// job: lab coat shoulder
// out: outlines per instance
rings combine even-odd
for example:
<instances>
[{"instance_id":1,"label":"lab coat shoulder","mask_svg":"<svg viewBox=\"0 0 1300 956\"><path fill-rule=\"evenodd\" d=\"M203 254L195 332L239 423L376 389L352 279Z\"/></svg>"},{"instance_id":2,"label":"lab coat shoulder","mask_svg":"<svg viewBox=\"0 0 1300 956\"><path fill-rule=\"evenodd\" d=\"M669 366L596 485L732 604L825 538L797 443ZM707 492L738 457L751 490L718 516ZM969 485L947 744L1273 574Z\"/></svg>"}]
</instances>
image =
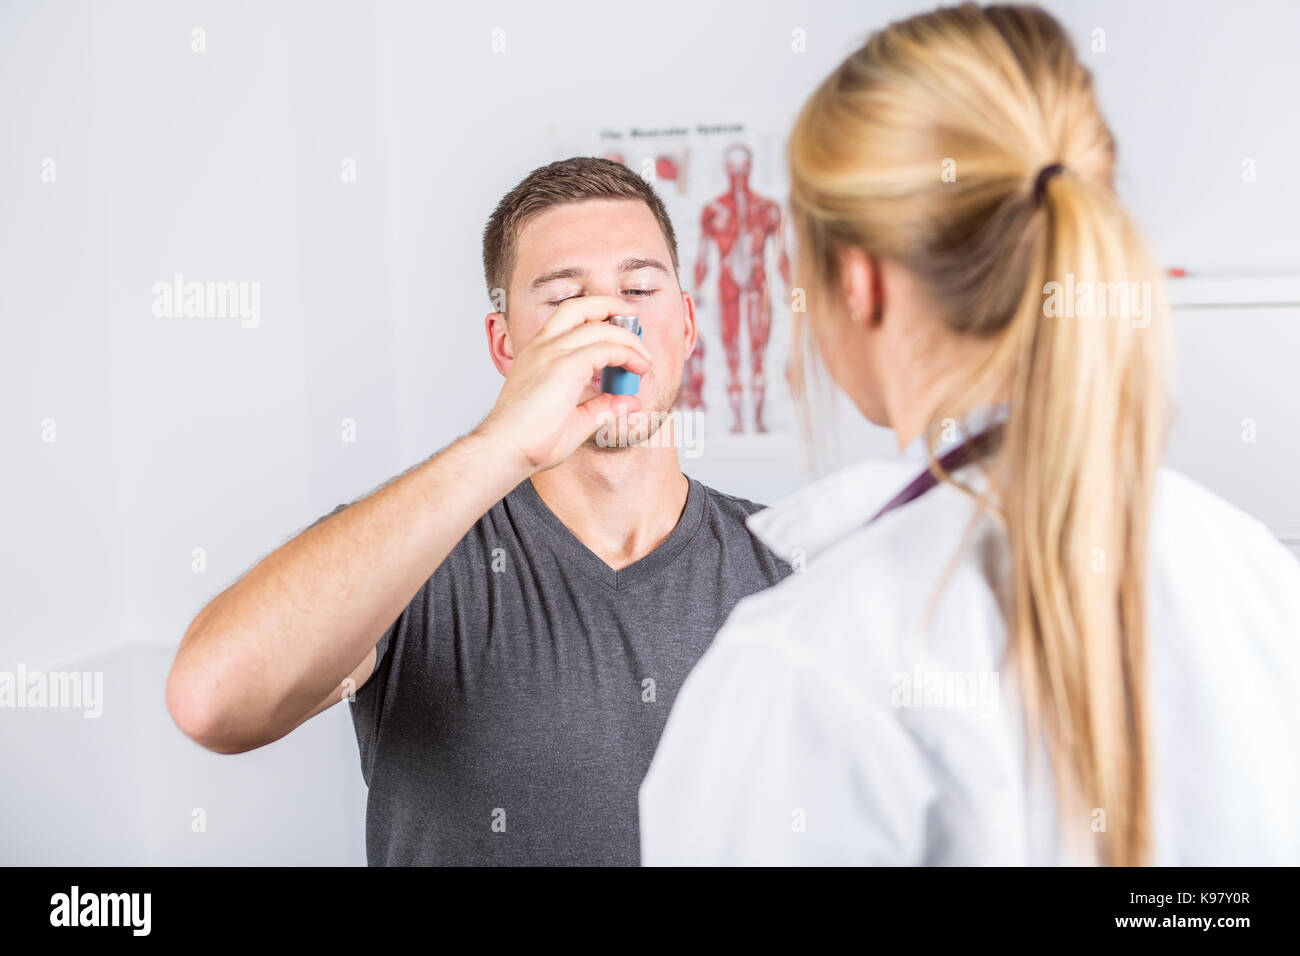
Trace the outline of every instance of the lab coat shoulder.
<instances>
[{"instance_id":1,"label":"lab coat shoulder","mask_svg":"<svg viewBox=\"0 0 1300 956\"><path fill-rule=\"evenodd\" d=\"M934 540L953 540L931 525L972 518L972 504L956 491L939 490L867 527L854 526L810 555L804 568L775 587L742 600L682 688L641 791L643 861L649 864L707 862L754 863L920 863L938 794L931 745L950 746L921 713L899 705L900 677L911 680L910 645L918 643L950 667L989 666L1001 641L994 602L979 572L959 562L951 570L927 641L917 641L927 599L953 557L934 548ZM994 622L970 614L972 600L993 611ZM944 631L961 606L957 635ZM798 549L797 532L786 543L785 554Z\"/></svg>"},{"instance_id":2,"label":"lab coat shoulder","mask_svg":"<svg viewBox=\"0 0 1300 956\"><path fill-rule=\"evenodd\" d=\"M1258 520L1177 471L1162 469L1158 481L1151 535L1151 624L1161 667L1152 669L1184 681L1189 677L1207 682L1199 686L1231 688L1231 696L1239 696L1244 686L1253 687L1252 701L1264 705L1271 693L1278 697L1279 713L1300 714L1300 708L1281 704L1300 682L1300 561ZM1234 674L1249 684L1223 683Z\"/></svg>"},{"instance_id":3,"label":"lab coat shoulder","mask_svg":"<svg viewBox=\"0 0 1300 956\"><path fill-rule=\"evenodd\" d=\"M1183 475L1165 468L1159 475L1152 521L1150 599L1151 639L1149 668L1158 771L1154 777L1160 813L1154 815L1162 864L1294 864L1300 857L1300 748L1300 710L1294 700L1300 682L1300 563L1264 524Z\"/></svg>"},{"instance_id":4,"label":"lab coat shoulder","mask_svg":"<svg viewBox=\"0 0 1300 956\"><path fill-rule=\"evenodd\" d=\"M1227 610L1237 623L1231 630L1244 630L1249 626L1266 639L1278 636L1279 629L1286 631L1285 645L1296 647L1295 625L1300 609L1300 563L1265 524L1174 469L1162 468L1159 474L1152 523L1152 565L1157 572L1154 584L1165 589L1164 596L1184 598L1170 603L1187 609L1198 616Z\"/></svg>"},{"instance_id":5,"label":"lab coat shoulder","mask_svg":"<svg viewBox=\"0 0 1300 956\"><path fill-rule=\"evenodd\" d=\"M827 605L803 607L786 599L806 588L798 581L772 589L786 592L781 601L769 593L743 600L681 688L640 793L642 861L645 865L859 863L909 860L923 839L926 807L933 794L923 757L886 708L878 706L799 637L834 625L834 617Z\"/></svg>"},{"instance_id":6,"label":"lab coat shoulder","mask_svg":"<svg viewBox=\"0 0 1300 956\"><path fill-rule=\"evenodd\" d=\"M867 524L855 523L830 540L822 531L809 532L816 540L802 566L775 587L750 596L737 605L728 623L728 641L779 642L791 652L808 655L835 673L873 671L914 661L920 655L988 664L1000 656L1004 642L999 607L999 590L1007 574L1005 539L998 523L963 492L943 484L918 499ZM785 553L800 552L798 531L790 529L771 545Z\"/></svg>"}]
</instances>

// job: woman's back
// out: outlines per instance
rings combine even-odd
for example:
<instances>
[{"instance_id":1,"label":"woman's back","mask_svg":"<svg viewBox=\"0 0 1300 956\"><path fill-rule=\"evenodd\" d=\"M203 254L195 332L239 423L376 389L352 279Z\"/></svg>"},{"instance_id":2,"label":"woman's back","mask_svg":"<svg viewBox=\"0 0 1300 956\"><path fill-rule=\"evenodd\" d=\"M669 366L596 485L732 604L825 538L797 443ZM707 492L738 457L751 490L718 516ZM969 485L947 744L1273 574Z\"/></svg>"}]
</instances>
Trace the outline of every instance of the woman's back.
<instances>
[{"instance_id":1,"label":"woman's back","mask_svg":"<svg viewBox=\"0 0 1300 956\"><path fill-rule=\"evenodd\" d=\"M684 687L642 790L642 843L645 862L1045 863L1093 862L1108 808L1082 806L1062 813L1045 746L1026 744L1023 701L1014 664L1006 660L1005 601L1008 561L1005 535L995 520L980 515L960 561L949 568L955 529L965 529L977 512L971 499L945 483L866 527L863 521L915 472L915 464L864 464L829 477L750 519L752 529L778 553L805 563L803 573L742 602ZM1175 864L1300 863L1300 707L1291 690L1300 683L1300 563L1258 522L1175 471L1161 469L1152 513L1148 688L1151 721L1153 862ZM683 784L709 765L707 794Z\"/></svg>"}]
</instances>

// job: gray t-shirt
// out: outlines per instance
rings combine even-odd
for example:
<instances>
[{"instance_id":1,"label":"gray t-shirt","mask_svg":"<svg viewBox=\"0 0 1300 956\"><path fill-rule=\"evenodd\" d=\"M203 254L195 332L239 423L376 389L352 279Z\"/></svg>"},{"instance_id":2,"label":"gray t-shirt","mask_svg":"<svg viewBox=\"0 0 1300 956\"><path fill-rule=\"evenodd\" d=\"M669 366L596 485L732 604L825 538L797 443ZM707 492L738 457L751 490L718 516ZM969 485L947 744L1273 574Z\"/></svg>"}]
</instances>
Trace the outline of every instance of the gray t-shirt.
<instances>
[{"instance_id":1,"label":"gray t-shirt","mask_svg":"<svg viewBox=\"0 0 1300 956\"><path fill-rule=\"evenodd\" d=\"M475 523L379 642L376 669L350 704L368 795L366 840L369 865L480 864L639 864L637 793L681 684L740 598L779 582L792 569L749 534L743 519L762 506L720 493L691 478L685 509L675 529L652 553L615 572L580 542L547 507L527 479Z\"/></svg>"}]
</instances>

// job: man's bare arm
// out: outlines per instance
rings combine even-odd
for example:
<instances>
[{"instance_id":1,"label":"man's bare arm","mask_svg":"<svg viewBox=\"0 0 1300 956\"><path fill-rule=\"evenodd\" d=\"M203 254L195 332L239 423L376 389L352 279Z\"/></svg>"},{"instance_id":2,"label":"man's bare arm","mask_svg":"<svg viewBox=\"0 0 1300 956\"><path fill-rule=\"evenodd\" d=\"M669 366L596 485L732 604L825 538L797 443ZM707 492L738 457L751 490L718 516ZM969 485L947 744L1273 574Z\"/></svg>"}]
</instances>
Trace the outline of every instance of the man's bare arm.
<instances>
[{"instance_id":1,"label":"man's bare arm","mask_svg":"<svg viewBox=\"0 0 1300 956\"><path fill-rule=\"evenodd\" d=\"M476 433L463 438L433 458L369 496L309 528L270 555L203 609L187 630L167 683L167 706L182 730L205 747L223 753L242 752L278 739L332 701L348 675L360 686L370 673L359 673L367 660L373 668L375 644L468 529L529 472L489 436Z\"/></svg>"}]
</instances>

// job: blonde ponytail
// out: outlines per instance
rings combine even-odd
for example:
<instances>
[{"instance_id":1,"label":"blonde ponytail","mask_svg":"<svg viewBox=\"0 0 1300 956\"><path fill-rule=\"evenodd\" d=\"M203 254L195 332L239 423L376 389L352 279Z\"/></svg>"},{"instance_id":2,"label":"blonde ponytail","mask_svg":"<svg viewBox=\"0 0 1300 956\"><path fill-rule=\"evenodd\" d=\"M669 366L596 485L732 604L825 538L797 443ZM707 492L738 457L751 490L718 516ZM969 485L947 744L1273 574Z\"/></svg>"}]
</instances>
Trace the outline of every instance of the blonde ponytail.
<instances>
[{"instance_id":1,"label":"blonde ponytail","mask_svg":"<svg viewBox=\"0 0 1300 956\"><path fill-rule=\"evenodd\" d=\"M1013 559L1008 631L1030 721L1049 741L1065 832L1096 836L1096 860L1123 866L1150 860L1150 745L1146 704L1148 522L1167 421L1164 367L1168 320L1156 271L1113 187L1114 143L1094 101L1090 78L1056 20L1035 7L976 7L969 4L904 20L874 35L824 82L805 105L790 139L791 209L800 242L800 269L812 268L818 290L833 289L835 243L849 243L902 264L926 285L953 331L997 340L989 358L944 408L950 416L1006 394L1011 410L989 477L994 499L986 502L1005 524ZM955 181L938 175L945 159L956 165ZM1056 164L1062 169L1039 182L1039 171Z\"/></svg>"},{"instance_id":2,"label":"blonde ponytail","mask_svg":"<svg viewBox=\"0 0 1300 956\"><path fill-rule=\"evenodd\" d=\"M1028 296L1007 331L1016 343L1011 413L998 465L1001 506L1012 548L1014 611L1011 639L1025 689L1058 742L1067 798L1086 797L1089 805L1066 807L1073 820L1102 820L1100 859L1122 866L1145 862L1149 849L1149 746L1146 707L1147 548L1149 512L1164 434L1161 323L1147 322L1158 285L1125 213L1110 191L1066 174L1047 184L1042 213L1048 220L1036 296ZM1106 295L1105 308L1082 309L1065 294L1071 288ZM1110 308L1111 290L1151 290L1142 302L1132 295Z\"/></svg>"}]
</instances>

